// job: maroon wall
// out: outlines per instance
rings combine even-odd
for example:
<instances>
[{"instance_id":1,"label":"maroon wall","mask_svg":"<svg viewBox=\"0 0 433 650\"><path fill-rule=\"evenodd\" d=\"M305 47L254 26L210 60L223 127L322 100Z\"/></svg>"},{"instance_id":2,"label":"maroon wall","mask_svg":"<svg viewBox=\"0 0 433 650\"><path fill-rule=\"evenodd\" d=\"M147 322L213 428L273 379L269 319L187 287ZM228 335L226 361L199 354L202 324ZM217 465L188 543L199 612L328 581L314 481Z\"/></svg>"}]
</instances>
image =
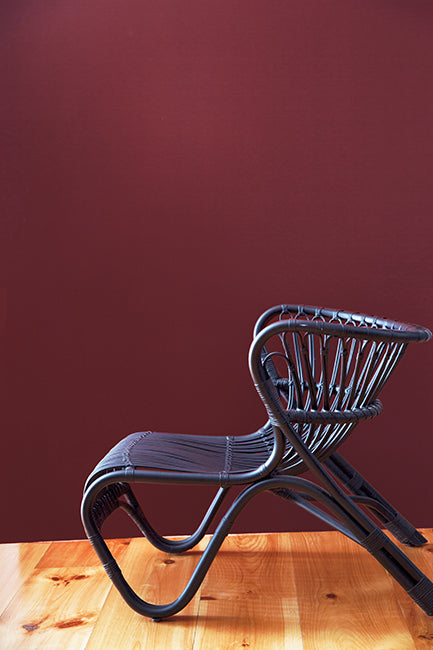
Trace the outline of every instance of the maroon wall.
<instances>
[{"instance_id":1,"label":"maroon wall","mask_svg":"<svg viewBox=\"0 0 433 650\"><path fill-rule=\"evenodd\" d=\"M127 432L149 428L184 432L243 433L259 426L265 417L247 372L247 354L253 321L266 307L279 302L313 303L375 313L433 326L432 247L433 4L429 1L264 0L232 1L170 0L3 1L0 9L1 225L0 281L2 464L1 541L83 537L79 516L80 493L86 476L102 453ZM433 344L413 346L384 394L384 416L360 428L346 446L346 455L418 525L430 525L432 441L427 409L431 402ZM237 530L320 528L321 524L271 496L263 496L244 513ZM185 532L196 519L200 497L189 490L186 507L167 512L172 493L149 490L151 511L164 532ZM390 470L380 465L389 456Z\"/></svg>"}]
</instances>

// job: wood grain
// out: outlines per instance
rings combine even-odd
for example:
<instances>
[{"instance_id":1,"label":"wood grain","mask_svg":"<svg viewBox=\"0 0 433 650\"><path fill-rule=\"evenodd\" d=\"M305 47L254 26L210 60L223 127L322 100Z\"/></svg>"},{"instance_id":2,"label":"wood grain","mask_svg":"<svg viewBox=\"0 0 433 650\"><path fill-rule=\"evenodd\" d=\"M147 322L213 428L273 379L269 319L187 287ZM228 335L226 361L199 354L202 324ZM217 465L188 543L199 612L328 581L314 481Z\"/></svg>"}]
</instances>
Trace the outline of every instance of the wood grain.
<instances>
[{"instance_id":1,"label":"wood grain","mask_svg":"<svg viewBox=\"0 0 433 650\"><path fill-rule=\"evenodd\" d=\"M292 534L292 547L304 648L310 650L352 648L370 650L377 649L414 650L414 643L394 591L392 581L387 573L368 552L342 535L324 532L306 534L298 533Z\"/></svg>"},{"instance_id":2,"label":"wood grain","mask_svg":"<svg viewBox=\"0 0 433 650\"><path fill-rule=\"evenodd\" d=\"M194 650L223 650L227 648L244 648L261 650L267 648L282 650L303 649L290 544L279 535L238 535L229 537L225 542L203 585L201 594L199 615Z\"/></svg>"},{"instance_id":3,"label":"wood grain","mask_svg":"<svg viewBox=\"0 0 433 650\"><path fill-rule=\"evenodd\" d=\"M12 598L29 576L38 562L50 546L50 543L37 543L33 544L8 544L0 545L0 570L1 580L0 603L0 614L4 610L6 606Z\"/></svg>"},{"instance_id":4,"label":"wood grain","mask_svg":"<svg viewBox=\"0 0 433 650\"><path fill-rule=\"evenodd\" d=\"M0 647L5 649L20 648L84 648L111 586L103 568L96 562L97 558L89 542L62 542L50 544L29 575L3 612L0 618ZM21 545L27 555L32 551L32 545ZM125 546L114 542L119 556ZM81 564L73 564L79 557Z\"/></svg>"},{"instance_id":5,"label":"wood grain","mask_svg":"<svg viewBox=\"0 0 433 650\"><path fill-rule=\"evenodd\" d=\"M374 559L363 549L336 532L228 536L225 541L201 588L188 606L179 614L157 624L133 612L112 586L88 541L0 545L0 568L2 579L0 593L0 648L6 650L21 648L108 650L112 649L181 650L298 650L351 650L408 650L433 648L433 618L427 617ZM109 544L126 577L141 595L152 602L169 602L176 598L188 580L207 541L203 540L199 547L181 556L167 555L156 550L144 539L112 540ZM404 549L428 576L433 576L433 530L423 531L430 543L419 549Z\"/></svg>"},{"instance_id":6,"label":"wood grain","mask_svg":"<svg viewBox=\"0 0 433 650\"><path fill-rule=\"evenodd\" d=\"M426 616L418 607L414 607L412 601L399 584L393 581L393 587L415 645L418 650L425 650L433 648L433 617ZM415 564L425 573L431 578L433 578L433 530L423 531L428 543L423 546L418 548L413 548L409 550L410 557ZM400 546L404 549L406 547Z\"/></svg>"}]
</instances>

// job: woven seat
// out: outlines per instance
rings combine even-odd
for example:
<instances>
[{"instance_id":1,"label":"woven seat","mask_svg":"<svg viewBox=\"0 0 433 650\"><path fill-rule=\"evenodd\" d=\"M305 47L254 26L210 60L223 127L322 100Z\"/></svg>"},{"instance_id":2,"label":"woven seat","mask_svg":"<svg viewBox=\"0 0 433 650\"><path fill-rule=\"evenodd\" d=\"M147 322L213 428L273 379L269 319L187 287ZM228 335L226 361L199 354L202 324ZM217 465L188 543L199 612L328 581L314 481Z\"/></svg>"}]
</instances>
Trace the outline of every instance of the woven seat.
<instances>
[{"instance_id":1,"label":"woven seat","mask_svg":"<svg viewBox=\"0 0 433 650\"><path fill-rule=\"evenodd\" d=\"M187 472L191 474L191 482L195 475L209 474L209 483L221 485L221 477L230 473L242 473L255 470L257 466L266 463L272 444L273 436L272 427L251 434L243 436L211 436L152 432L148 431L131 434L117 444L98 464L92 473L91 480L105 473L123 468L138 469L151 469L170 472Z\"/></svg>"},{"instance_id":2,"label":"woven seat","mask_svg":"<svg viewBox=\"0 0 433 650\"><path fill-rule=\"evenodd\" d=\"M360 474L336 451L359 424L380 414L382 406L378 396L410 343L429 340L431 332L419 326L342 311L294 305L278 305L264 313L256 323L249 358L251 376L267 413L267 422L254 433L237 436L214 436L149 432L134 433L121 440L98 464L88 478L82 503L82 518L86 532L109 576L127 603L137 612L158 620L179 612L194 596L216 554L240 512L255 495L267 491L301 507L361 545L376 558L427 614L433 615L433 584L380 529L384 527L401 542L409 546L420 546L427 540ZM169 604L151 604L130 587L104 540L102 532L104 521L118 508L124 510L153 545L168 553L186 552L201 541L233 486L242 487L220 521L190 580L179 598ZM137 483L212 485L217 486L217 493L197 530L186 539L166 539L155 531L146 518L133 491ZM299 477L308 470L314 476L313 481Z\"/></svg>"}]
</instances>

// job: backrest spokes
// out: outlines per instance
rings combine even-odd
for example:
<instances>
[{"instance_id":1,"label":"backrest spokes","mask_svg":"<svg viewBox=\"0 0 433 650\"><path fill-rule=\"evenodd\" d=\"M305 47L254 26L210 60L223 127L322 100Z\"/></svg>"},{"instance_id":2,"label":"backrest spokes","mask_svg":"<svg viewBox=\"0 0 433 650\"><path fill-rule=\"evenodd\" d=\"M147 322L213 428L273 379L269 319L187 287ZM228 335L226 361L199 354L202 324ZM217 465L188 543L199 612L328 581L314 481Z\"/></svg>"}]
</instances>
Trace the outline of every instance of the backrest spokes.
<instances>
[{"instance_id":1,"label":"backrest spokes","mask_svg":"<svg viewBox=\"0 0 433 650\"><path fill-rule=\"evenodd\" d=\"M380 369L379 368L371 387L369 399L374 399L381 391L383 386L388 379L406 350L407 345L392 343L383 358Z\"/></svg>"},{"instance_id":2,"label":"backrest spokes","mask_svg":"<svg viewBox=\"0 0 433 650\"><path fill-rule=\"evenodd\" d=\"M372 342L358 381L358 386L351 406L362 406L376 398L406 349L406 344L379 342Z\"/></svg>"},{"instance_id":3,"label":"backrest spokes","mask_svg":"<svg viewBox=\"0 0 433 650\"><path fill-rule=\"evenodd\" d=\"M393 344L387 343L378 344L349 337L340 337L300 331L285 331L278 336L282 348L277 349L274 341L268 343L263 361L268 374L279 388L289 393L288 400L290 407L305 410L343 410L355 405L360 406L380 387L387 375L386 371L394 365L398 355ZM278 363L277 358L282 359L284 364ZM272 351L267 349L272 344Z\"/></svg>"},{"instance_id":4,"label":"backrest spokes","mask_svg":"<svg viewBox=\"0 0 433 650\"><path fill-rule=\"evenodd\" d=\"M273 424L281 429L291 443L287 448L284 463L292 466L303 464L294 448L292 433L312 453L319 457L331 454L351 432L360 420L377 415L382 409L377 397L404 353L409 342L427 340L431 335L429 331L418 326L346 312L303 306L281 305L265 312L256 324L255 336L250 353L250 371Z\"/></svg>"}]
</instances>

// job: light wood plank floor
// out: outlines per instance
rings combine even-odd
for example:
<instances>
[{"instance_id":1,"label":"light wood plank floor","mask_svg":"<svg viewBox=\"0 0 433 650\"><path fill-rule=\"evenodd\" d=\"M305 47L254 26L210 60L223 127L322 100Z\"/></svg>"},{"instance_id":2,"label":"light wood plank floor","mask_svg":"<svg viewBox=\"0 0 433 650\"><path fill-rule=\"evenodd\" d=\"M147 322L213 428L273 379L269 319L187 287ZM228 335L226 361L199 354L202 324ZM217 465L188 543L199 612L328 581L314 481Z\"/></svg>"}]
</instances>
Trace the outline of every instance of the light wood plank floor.
<instances>
[{"instance_id":1,"label":"light wood plank floor","mask_svg":"<svg viewBox=\"0 0 433 650\"><path fill-rule=\"evenodd\" d=\"M111 584L87 541L0 545L0 648L10 650L22 648L69 649L223 650L244 649L277 650L378 649L407 650L433 648L433 619L426 616L366 551L336 532L231 535L224 543L202 587L188 607L179 614L161 623L155 623L135 613L125 604ZM149 600L162 603L173 600L187 580L206 542L183 556L168 556L155 550L143 539L125 539L111 541L111 547L127 578ZM421 548L408 550L409 555L428 576L433 577L433 530L427 530L428 544Z\"/></svg>"}]
</instances>

